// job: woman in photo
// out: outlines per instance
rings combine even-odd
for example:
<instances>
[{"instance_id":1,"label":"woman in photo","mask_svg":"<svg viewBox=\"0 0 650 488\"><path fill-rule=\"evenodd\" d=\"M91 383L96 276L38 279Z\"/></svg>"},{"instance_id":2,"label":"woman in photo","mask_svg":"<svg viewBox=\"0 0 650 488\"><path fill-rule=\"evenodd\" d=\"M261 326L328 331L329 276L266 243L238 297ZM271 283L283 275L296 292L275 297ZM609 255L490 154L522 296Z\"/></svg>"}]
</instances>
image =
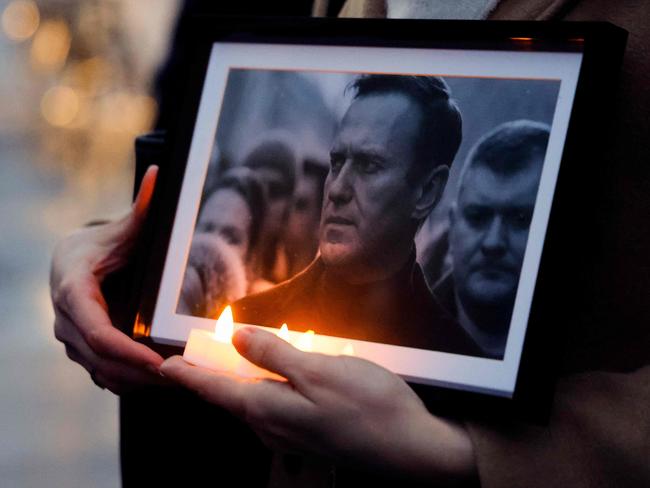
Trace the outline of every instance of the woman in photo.
<instances>
[{"instance_id":1,"label":"woman in photo","mask_svg":"<svg viewBox=\"0 0 650 488\"><path fill-rule=\"evenodd\" d=\"M225 305L250 293L273 286L254 273L258 250L260 231L263 227L265 215L265 196L263 188L252 170L244 167L237 167L226 171L204 194L191 246L177 309L177 313L216 319Z\"/></svg>"}]
</instances>

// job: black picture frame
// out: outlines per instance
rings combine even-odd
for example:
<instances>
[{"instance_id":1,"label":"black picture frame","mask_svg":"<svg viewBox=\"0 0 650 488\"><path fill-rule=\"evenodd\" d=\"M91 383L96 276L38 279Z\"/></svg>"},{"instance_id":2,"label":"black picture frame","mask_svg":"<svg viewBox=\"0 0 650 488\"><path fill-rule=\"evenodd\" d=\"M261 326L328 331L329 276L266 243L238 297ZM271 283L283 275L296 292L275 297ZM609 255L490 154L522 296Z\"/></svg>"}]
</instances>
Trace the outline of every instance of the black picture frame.
<instances>
[{"instance_id":1,"label":"black picture frame","mask_svg":"<svg viewBox=\"0 0 650 488\"><path fill-rule=\"evenodd\" d=\"M146 228L138 252L138 277L134 280L132 336L167 355L182 352L180 347L160 344L151 340L151 327L183 179L193 136L212 45L216 42L327 46L350 46L428 49L535 52L581 52L582 60L538 271L515 388L511 398L500 398L483 391L463 391L443 385L413 385L421 396L435 395L440 410L479 412L490 415L514 413L543 421L548 412L556 371L554 358L563 351L563 327L579 318L579 311L571 309L577 276L567 279L567 269L582 269L575 264L577 259L585 266L590 266L590 243L597 239L597 216L590 214L589 201L604 187L603 173L587 169L598 165L599 154L593 142L607 127L612 102L602 95L615 83L627 36L624 30L607 23L573 23L341 19L197 17L193 19L192 62L183 96L183 109L167 136L167 156L162 166ZM575 194L580 187L580 198Z\"/></svg>"}]
</instances>

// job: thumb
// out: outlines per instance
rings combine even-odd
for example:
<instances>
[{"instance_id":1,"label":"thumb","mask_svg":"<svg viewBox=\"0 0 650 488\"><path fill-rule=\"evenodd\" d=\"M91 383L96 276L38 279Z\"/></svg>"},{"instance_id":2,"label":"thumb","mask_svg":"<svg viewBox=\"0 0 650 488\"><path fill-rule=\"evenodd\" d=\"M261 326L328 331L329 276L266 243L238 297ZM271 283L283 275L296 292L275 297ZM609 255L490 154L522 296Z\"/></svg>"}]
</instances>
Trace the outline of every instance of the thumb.
<instances>
[{"instance_id":1,"label":"thumb","mask_svg":"<svg viewBox=\"0 0 650 488\"><path fill-rule=\"evenodd\" d=\"M142 179L138 192L129 212L121 219L117 222L120 226L125 238L133 237L137 235L145 219L150 206L154 191L158 173L158 166L153 165L148 167Z\"/></svg>"},{"instance_id":2,"label":"thumb","mask_svg":"<svg viewBox=\"0 0 650 488\"><path fill-rule=\"evenodd\" d=\"M131 211L136 220L143 220L147 216L147 212L151 203L151 199L153 196L153 191L156 186L156 181L158 177L158 166L154 165L150 165L147 169L140 183L140 188L138 189L138 193L133 204Z\"/></svg>"},{"instance_id":3,"label":"thumb","mask_svg":"<svg viewBox=\"0 0 650 488\"><path fill-rule=\"evenodd\" d=\"M241 355L258 366L286 378L293 384L299 381L298 374L311 359L313 355L300 351L284 340L269 332L255 327L244 327L236 331L232 339L232 343Z\"/></svg>"},{"instance_id":4,"label":"thumb","mask_svg":"<svg viewBox=\"0 0 650 488\"><path fill-rule=\"evenodd\" d=\"M101 233L98 242L103 249L97 262L94 267L97 275L101 277L119 268L128 260L143 224L150 206L157 178L158 166L152 165L147 170L144 175L136 198L129 212L123 217L116 221L110 223L97 231Z\"/></svg>"},{"instance_id":5,"label":"thumb","mask_svg":"<svg viewBox=\"0 0 650 488\"><path fill-rule=\"evenodd\" d=\"M136 228L132 232L137 232L140 228L147 214L153 196L159 168L155 165L150 165L146 171L141 182L139 190L131 209L127 217L130 220L129 225Z\"/></svg>"}]
</instances>

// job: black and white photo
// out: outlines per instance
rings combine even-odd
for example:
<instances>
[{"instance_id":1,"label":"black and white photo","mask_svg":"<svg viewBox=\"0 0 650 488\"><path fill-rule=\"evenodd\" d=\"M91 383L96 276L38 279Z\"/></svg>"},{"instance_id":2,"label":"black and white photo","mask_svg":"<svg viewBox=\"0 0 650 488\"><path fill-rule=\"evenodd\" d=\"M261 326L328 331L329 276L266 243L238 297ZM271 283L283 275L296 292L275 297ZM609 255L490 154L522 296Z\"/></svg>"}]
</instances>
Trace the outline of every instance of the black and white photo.
<instances>
[{"instance_id":1,"label":"black and white photo","mask_svg":"<svg viewBox=\"0 0 650 488\"><path fill-rule=\"evenodd\" d=\"M381 48L363 48L368 56L355 59L351 49L335 59L309 55L328 49L314 45L289 62L278 54L289 46L268 46L216 44L206 80L168 259L160 292L174 305L158 306L153 334L168 343L181 343L190 327L210 328L226 305L232 305L235 322L277 329L285 322L292 331L314 330L318 335L352 343L360 354L410 378L427 382L464 383L477 390L507 391L519 358L567 124L580 56L566 53L467 52L457 60L446 52L405 50L405 56L381 63ZM482 362L490 367L473 379L467 368Z\"/></svg>"},{"instance_id":2,"label":"black and white photo","mask_svg":"<svg viewBox=\"0 0 650 488\"><path fill-rule=\"evenodd\" d=\"M236 321L273 327L286 323L296 330L314 329L326 335L483 357L502 358L546 148L558 87L558 81L454 79L455 90L465 96L464 116L447 81L441 77L423 76L247 71L232 71L225 94L229 117L219 123L214 153L190 250L177 312L216 319L226 304L233 303ZM521 119L502 123L479 138L462 164L447 210L431 215L443 198L456 155L463 141L463 121L490 112L509 119L524 112L537 114L544 122ZM260 142L242 139L253 147L240 159L227 134L249 134L252 125L257 123ZM348 105L339 121L324 97L340 91L339 106ZM307 145L286 133L310 130ZM485 115L472 125L488 128L494 119ZM424 252L416 259L416 234ZM489 89L500 93L499 98L484 96Z\"/></svg>"}]
</instances>

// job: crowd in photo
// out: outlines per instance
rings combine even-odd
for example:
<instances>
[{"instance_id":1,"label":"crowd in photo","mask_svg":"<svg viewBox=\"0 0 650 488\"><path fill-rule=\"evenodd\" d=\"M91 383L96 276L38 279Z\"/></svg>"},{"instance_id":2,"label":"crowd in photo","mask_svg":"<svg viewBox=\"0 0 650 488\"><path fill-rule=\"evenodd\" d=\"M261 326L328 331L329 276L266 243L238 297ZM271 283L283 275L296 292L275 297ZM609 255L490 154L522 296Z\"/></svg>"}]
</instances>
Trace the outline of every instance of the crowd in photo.
<instances>
[{"instance_id":1,"label":"crowd in photo","mask_svg":"<svg viewBox=\"0 0 650 488\"><path fill-rule=\"evenodd\" d=\"M448 80L432 76L376 75L339 76L235 70L228 82L213 153L200 204L176 313L216 319L227 304L234 304L238 321L276 327L289 320L293 329L300 330L316 327L323 334L498 359L503 357L550 132L549 123L558 87L530 80ZM504 91L498 103L511 107L500 111L501 120L489 118L491 97L478 97L481 85ZM519 116L522 112L537 114L539 121Z\"/></svg>"}]
</instances>

